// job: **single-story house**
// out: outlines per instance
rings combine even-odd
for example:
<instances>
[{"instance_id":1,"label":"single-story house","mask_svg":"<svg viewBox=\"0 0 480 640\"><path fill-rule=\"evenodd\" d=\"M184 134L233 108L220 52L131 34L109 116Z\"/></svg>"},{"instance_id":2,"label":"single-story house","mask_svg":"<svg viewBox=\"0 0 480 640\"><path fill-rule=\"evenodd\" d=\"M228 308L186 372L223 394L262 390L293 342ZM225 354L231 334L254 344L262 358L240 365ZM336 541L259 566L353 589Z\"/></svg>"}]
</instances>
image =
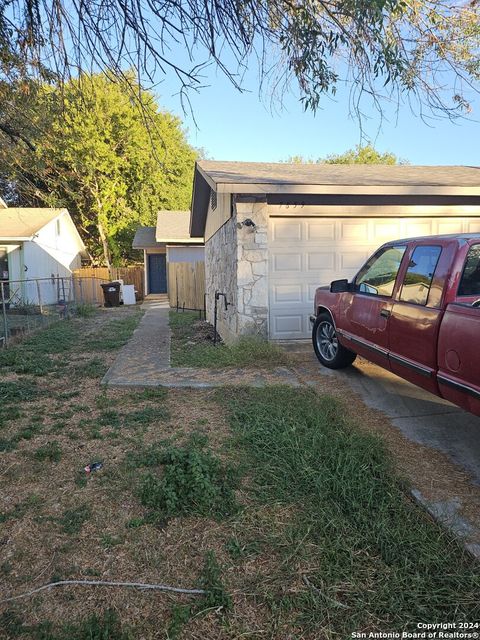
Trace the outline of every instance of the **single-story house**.
<instances>
[{"instance_id":1,"label":"single-story house","mask_svg":"<svg viewBox=\"0 0 480 640\"><path fill-rule=\"evenodd\" d=\"M146 294L157 294L168 293L168 264L175 262L202 262L204 258L204 243L203 238L192 238L189 233L190 217L190 211L168 211L162 210L157 213L157 227L140 227L136 232L132 245L134 249L144 250L145 288Z\"/></svg>"},{"instance_id":2,"label":"single-story house","mask_svg":"<svg viewBox=\"0 0 480 640\"><path fill-rule=\"evenodd\" d=\"M255 333L271 339L304 339L310 336L309 316L316 287L340 278L351 279L368 256L381 244L392 239L424 235L480 231L480 167L449 166L288 164L201 161L196 164L193 189L190 234L193 238L205 238L205 257L207 318L212 322L215 292L225 292L229 305L226 311L221 306L217 325L224 340L230 341L244 334Z\"/></svg>"},{"instance_id":3,"label":"single-story house","mask_svg":"<svg viewBox=\"0 0 480 640\"><path fill-rule=\"evenodd\" d=\"M41 296L43 304L57 304L59 297L58 282L57 278L70 278L73 270L81 267L83 259L88 259L88 253L75 225L66 209L58 208L13 208L5 207L0 209L0 279L10 282L9 290L12 297L11 304L38 301L38 286L34 279L41 279ZM14 291L18 292L13 296Z\"/></svg>"}]
</instances>

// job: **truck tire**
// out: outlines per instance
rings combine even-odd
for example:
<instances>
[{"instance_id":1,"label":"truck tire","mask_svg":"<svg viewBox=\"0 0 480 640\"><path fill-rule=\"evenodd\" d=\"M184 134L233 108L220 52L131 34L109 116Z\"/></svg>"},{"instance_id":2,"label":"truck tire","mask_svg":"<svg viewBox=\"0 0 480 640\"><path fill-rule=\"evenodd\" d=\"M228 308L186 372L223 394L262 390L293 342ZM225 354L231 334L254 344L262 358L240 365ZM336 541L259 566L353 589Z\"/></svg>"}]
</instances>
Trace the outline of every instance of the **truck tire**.
<instances>
[{"instance_id":1,"label":"truck tire","mask_svg":"<svg viewBox=\"0 0 480 640\"><path fill-rule=\"evenodd\" d=\"M332 319L329 313L323 312L318 315L312 329L312 340L315 353L318 359L323 366L332 369L339 369L344 368L352 364L356 358L357 354L343 347L338 341L334 324Z\"/></svg>"}]
</instances>

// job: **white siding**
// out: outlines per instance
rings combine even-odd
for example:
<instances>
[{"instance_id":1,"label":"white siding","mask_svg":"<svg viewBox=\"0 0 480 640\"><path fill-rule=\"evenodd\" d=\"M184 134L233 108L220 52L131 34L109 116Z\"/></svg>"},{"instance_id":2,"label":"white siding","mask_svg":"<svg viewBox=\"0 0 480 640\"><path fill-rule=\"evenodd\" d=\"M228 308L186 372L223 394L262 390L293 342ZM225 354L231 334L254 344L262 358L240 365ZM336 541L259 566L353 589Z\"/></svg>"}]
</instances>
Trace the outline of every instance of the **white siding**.
<instances>
[{"instance_id":1,"label":"white siding","mask_svg":"<svg viewBox=\"0 0 480 640\"><path fill-rule=\"evenodd\" d=\"M40 230L32 241L23 243L23 258L24 272L21 278L28 279L50 279L42 284L42 304L55 304L64 294L50 278L55 277L69 278L73 270L81 267L81 253L84 247L68 214L62 214ZM26 283L24 294L27 300L37 300L38 296L36 283Z\"/></svg>"}]
</instances>

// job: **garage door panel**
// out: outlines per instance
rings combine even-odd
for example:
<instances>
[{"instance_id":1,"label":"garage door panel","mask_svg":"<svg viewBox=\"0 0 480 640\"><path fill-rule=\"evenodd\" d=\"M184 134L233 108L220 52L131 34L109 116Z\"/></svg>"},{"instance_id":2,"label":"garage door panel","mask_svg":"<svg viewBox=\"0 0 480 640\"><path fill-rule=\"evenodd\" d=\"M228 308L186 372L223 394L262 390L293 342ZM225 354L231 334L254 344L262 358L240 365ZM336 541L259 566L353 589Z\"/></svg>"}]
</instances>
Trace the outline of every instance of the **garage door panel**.
<instances>
[{"instance_id":1,"label":"garage door panel","mask_svg":"<svg viewBox=\"0 0 480 640\"><path fill-rule=\"evenodd\" d=\"M360 241L364 242L368 237L368 222L340 221L340 233L339 235L340 239L350 241Z\"/></svg>"},{"instance_id":2,"label":"garage door panel","mask_svg":"<svg viewBox=\"0 0 480 640\"><path fill-rule=\"evenodd\" d=\"M436 223L436 221L429 220L421 221L416 222L407 220L409 221L404 221L401 236L406 238L411 237L430 235L434 234L437 231L433 227L432 221Z\"/></svg>"},{"instance_id":3,"label":"garage door panel","mask_svg":"<svg viewBox=\"0 0 480 640\"><path fill-rule=\"evenodd\" d=\"M272 237L275 242L283 242L281 241L289 242L302 239L302 229L304 225L303 221L300 221L288 219L278 219L273 222L272 229Z\"/></svg>"},{"instance_id":4,"label":"garage door panel","mask_svg":"<svg viewBox=\"0 0 480 640\"><path fill-rule=\"evenodd\" d=\"M305 220L306 232L306 239L310 241L335 240L335 229L336 227L335 222L331 222L317 221Z\"/></svg>"},{"instance_id":5,"label":"garage door panel","mask_svg":"<svg viewBox=\"0 0 480 640\"><path fill-rule=\"evenodd\" d=\"M463 232L463 225L461 225L459 230L459 223L454 220L442 220L438 221L437 232L439 234L452 234L456 233Z\"/></svg>"},{"instance_id":6,"label":"garage door panel","mask_svg":"<svg viewBox=\"0 0 480 640\"><path fill-rule=\"evenodd\" d=\"M335 254L332 252L308 252L306 258L307 256L307 270L311 271L312 270L317 271L325 269L335 269Z\"/></svg>"},{"instance_id":7,"label":"garage door panel","mask_svg":"<svg viewBox=\"0 0 480 640\"><path fill-rule=\"evenodd\" d=\"M401 227L400 222L393 221L383 222L372 221L372 226L371 233L373 237L377 240L379 244L387 241L392 238L401 236Z\"/></svg>"},{"instance_id":8,"label":"garage door panel","mask_svg":"<svg viewBox=\"0 0 480 640\"><path fill-rule=\"evenodd\" d=\"M291 271L302 272L302 256L298 253L282 253L284 252L273 255L273 267L275 272L293 272Z\"/></svg>"},{"instance_id":9,"label":"garage door panel","mask_svg":"<svg viewBox=\"0 0 480 640\"><path fill-rule=\"evenodd\" d=\"M296 219L271 217L269 225L269 290L270 336L275 339L293 339L308 338L310 334L309 316L313 310L313 298L317 287L330 284L332 280L344 278L351 280L370 255L383 243L394 239L446 233L480 232L480 218L429 218L425 217L396 219L386 218L300 218Z\"/></svg>"},{"instance_id":10,"label":"garage door panel","mask_svg":"<svg viewBox=\"0 0 480 640\"><path fill-rule=\"evenodd\" d=\"M304 298L302 283L294 283L290 284L272 284L272 299L275 304L288 304L301 303Z\"/></svg>"},{"instance_id":11,"label":"garage door panel","mask_svg":"<svg viewBox=\"0 0 480 640\"><path fill-rule=\"evenodd\" d=\"M297 313L295 314L279 314L275 316L275 333L280 334L289 334L294 333L299 335L303 333L303 318L301 314Z\"/></svg>"},{"instance_id":12,"label":"garage door panel","mask_svg":"<svg viewBox=\"0 0 480 640\"><path fill-rule=\"evenodd\" d=\"M475 220L477 221L468 221L466 224L466 233L480 233L480 220Z\"/></svg>"},{"instance_id":13,"label":"garage door panel","mask_svg":"<svg viewBox=\"0 0 480 640\"><path fill-rule=\"evenodd\" d=\"M340 270L357 270L359 264L363 264L366 260L371 254L371 252L368 248L360 251L346 251L340 249L338 253L338 262Z\"/></svg>"}]
</instances>

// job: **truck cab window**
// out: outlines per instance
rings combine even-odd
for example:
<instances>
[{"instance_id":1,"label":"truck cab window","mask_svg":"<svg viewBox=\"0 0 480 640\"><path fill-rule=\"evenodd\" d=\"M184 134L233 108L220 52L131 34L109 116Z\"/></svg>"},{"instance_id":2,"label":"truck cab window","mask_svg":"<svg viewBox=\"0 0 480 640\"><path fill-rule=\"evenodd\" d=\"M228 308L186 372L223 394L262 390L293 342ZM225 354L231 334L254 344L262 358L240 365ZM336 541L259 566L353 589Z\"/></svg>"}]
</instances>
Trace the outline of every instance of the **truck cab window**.
<instances>
[{"instance_id":1,"label":"truck cab window","mask_svg":"<svg viewBox=\"0 0 480 640\"><path fill-rule=\"evenodd\" d=\"M373 295L391 297L394 287L396 279L406 247L402 245L385 248L370 258L358 274L355 283L355 290L360 293L365 293Z\"/></svg>"},{"instance_id":2,"label":"truck cab window","mask_svg":"<svg viewBox=\"0 0 480 640\"><path fill-rule=\"evenodd\" d=\"M476 295L480 296L480 244L475 244L469 250L466 261L465 266L459 286L458 293L459 296L469 296Z\"/></svg>"},{"instance_id":3,"label":"truck cab window","mask_svg":"<svg viewBox=\"0 0 480 640\"><path fill-rule=\"evenodd\" d=\"M428 300L431 285L441 251L441 247L437 246L418 246L414 251L409 264L404 280L400 296L400 301L422 305L426 305Z\"/></svg>"}]
</instances>

